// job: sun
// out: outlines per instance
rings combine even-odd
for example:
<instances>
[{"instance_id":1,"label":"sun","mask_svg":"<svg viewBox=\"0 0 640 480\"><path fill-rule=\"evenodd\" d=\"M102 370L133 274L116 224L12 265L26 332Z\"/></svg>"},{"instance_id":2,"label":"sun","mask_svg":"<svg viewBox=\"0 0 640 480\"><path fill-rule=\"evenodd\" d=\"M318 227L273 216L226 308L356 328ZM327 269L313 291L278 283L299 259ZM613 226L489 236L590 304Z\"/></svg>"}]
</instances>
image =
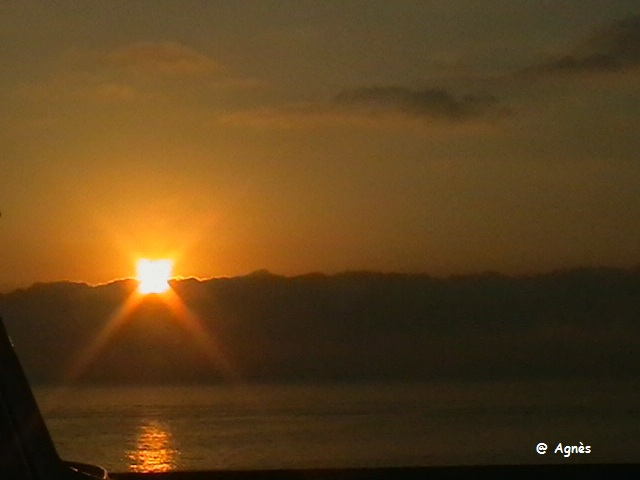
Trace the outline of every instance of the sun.
<instances>
[{"instance_id":1,"label":"sun","mask_svg":"<svg viewBox=\"0 0 640 480\"><path fill-rule=\"evenodd\" d=\"M144 259L139 259L136 264L137 276L139 283L138 289L141 294L158 294L166 292L170 287L168 282L171 277L173 262L168 259L160 259L156 260Z\"/></svg>"}]
</instances>

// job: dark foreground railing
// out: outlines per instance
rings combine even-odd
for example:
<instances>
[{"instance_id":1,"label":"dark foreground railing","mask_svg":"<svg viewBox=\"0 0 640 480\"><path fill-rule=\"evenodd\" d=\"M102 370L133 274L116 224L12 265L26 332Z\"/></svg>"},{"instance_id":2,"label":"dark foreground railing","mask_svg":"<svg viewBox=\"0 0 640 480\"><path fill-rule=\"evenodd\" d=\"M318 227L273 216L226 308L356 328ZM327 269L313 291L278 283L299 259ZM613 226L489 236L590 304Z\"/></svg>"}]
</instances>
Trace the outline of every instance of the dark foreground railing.
<instances>
[{"instance_id":1,"label":"dark foreground railing","mask_svg":"<svg viewBox=\"0 0 640 480\"><path fill-rule=\"evenodd\" d=\"M123 473L111 474L112 480L288 480L374 480L461 479L507 479L511 480L556 479L640 479L640 464L575 464L571 465L543 465L491 466L417 467L397 468L353 469L299 470L237 471L211 471L159 473L155 474Z\"/></svg>"}]
</instances>

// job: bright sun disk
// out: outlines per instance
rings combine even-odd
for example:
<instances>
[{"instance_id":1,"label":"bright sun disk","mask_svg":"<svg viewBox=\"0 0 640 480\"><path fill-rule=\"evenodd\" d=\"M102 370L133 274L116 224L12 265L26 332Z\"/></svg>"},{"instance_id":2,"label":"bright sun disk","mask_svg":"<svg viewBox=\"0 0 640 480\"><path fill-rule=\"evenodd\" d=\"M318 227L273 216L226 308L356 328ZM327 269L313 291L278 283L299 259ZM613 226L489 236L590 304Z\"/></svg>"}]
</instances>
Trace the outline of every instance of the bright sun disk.
<instances>
[{"instance_id":1,"label":"bright sun disk","mask_svg":"<svg viewBox=\"0 0 640 480\"><path fill-rule=\"evenodd\" d=\"M168 282L171 277L173 262L168 259L151 260L149 259L140 259L137 263L136 267L139 284L138 288L140 293L145 294L157 294L166 292L170 287Z\"/></svg>"}]
</instances>

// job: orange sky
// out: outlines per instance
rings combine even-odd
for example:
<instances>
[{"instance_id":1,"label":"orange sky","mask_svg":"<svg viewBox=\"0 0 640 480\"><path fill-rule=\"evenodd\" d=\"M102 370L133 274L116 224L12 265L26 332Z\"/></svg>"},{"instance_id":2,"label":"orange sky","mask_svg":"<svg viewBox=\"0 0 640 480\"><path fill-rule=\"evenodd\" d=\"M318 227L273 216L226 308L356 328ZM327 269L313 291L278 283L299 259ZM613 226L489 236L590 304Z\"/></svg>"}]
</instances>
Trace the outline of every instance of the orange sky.
<instances>
[{"instance_id":1,"label":"orange sky","mask_svg":"<svg viewBox=\"0 0 640 480\"><path fill-rule=\"evenodd\" d=\"M136 257L174 256L176 275L205 277L243 274L262 268L283 274L356 269L453 274L493 270L515 273L583 265L633 265L638 263L640 152L640 1L436 1L411 2L149 2L15 2L1 7L0 96L0 292L39 281L74 280L98 283L134 275Z\"/></svg>"}]
</instances>

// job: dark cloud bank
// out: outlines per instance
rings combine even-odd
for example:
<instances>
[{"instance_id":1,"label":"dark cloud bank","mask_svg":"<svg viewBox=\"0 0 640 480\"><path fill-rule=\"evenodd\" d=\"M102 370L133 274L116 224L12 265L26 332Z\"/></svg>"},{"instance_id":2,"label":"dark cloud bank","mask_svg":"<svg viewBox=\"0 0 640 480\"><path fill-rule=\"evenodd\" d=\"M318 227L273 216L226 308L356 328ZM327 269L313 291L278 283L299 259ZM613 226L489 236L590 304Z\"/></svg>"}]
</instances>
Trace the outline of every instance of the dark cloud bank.
<instances>
[{"instance_id":1,"label":"dark cloud bank","mask_svg":"<svg viewBox=\"0 0 640 480\"><path fill-rule=\"evenodd\" d=\"M85 382L226 382L229 376L250 381L308 381L502 379L601 378L636 377L640 372L640 324L640 270L582 269L529 277L512 278L498 275L437 279L424 275L347 273L330 276L310 275L288 278L264 273L228 279L185 280L174 283L174 289L219 345L231 368L224 368L201 347L161 301L150 296L131 313L127 322L77 380ZM96 336L132 292L136 283L130 280L95 287L70 283L42 284L0 296L0 310L28 375L36 381L60 382L71 363Z\"/></svg>"}]
</instances>

